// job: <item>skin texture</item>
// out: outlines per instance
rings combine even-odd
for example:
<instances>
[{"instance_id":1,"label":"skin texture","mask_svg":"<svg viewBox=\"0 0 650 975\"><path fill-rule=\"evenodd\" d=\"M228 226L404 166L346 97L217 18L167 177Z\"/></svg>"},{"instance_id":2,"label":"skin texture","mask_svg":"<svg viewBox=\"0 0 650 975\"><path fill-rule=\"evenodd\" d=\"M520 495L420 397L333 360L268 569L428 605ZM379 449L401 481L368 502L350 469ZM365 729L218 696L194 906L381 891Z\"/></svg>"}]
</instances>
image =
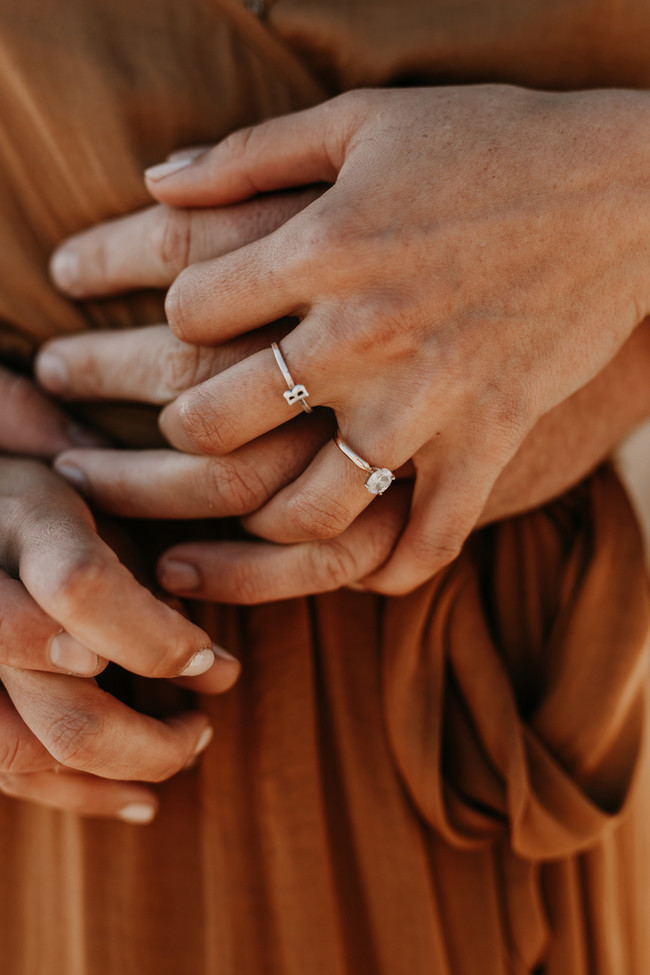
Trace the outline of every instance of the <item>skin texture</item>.
<instances>
[{"instance_id":1,"label":"skin texture","mask_svg":"<svg viewBox=\"0 0 650 975\"><path fill-rule=\"evenodd\" d=\"M158 577L173 591L237 602L257 602L352 584L389 592L406 591L452 557L473 525L538 504L580 479L649 408L638 382L647 361L647 326L636 328L647 312L647 231L642 214L644 156L638 131L645 100L627 92L550 96L505 89L354 93L314 110L239 133L163 178L155 172L149 186L166 205L92 231L67 244L52 264L55 280L74 297L169 284L182 269L167 302L174 338L165 329L53 341L39 360L39 378L50 390L65 396L134 398L165 405L161 427L180 452L127 453L66 450L56 467L108 510L129 515L152 514L146 484L156 474L157 518L242 513L247 527L269 541L180 546L162 556ZM279 336L293 373L311 389L311 402L335 408L344 436L365 455L401 470L401 480L371 506L356 471L331 443L332 413L287 422L284 385L267 346ZM322 182L334 185L277 196L268 191ZM193 496L186 485L199 476L209 488ZM329 509L324 485L341 486ZM291 314L302 322L270 323Z\"/></svg>"},{"instance_id":2,"label":"skin texture","mask_svg":"<svg viewBox=\"0 0 650 975\"><path fill-rule=\"evenodd\" d=\"M196 712L180 713L162 722L136 713L100 689L91 677L102 671L108 659L121 660L137 672L170 676L179 672L195 652L210 642L206 634L141 586L95 532L92 516L80 496L42 461L74 442L96 443L99 439L71 424L67 417L29 381L0 369L0 397L6 409L0 440L0 496L0 681L0 790L10 795L93 815L120 815L134 805L155 815L157 801L151 789L127 780L158 781L180 771L207 740L207 718ZM226 690L238 676L238 664L223 659L213 664L203 683L214 691ZM55 645L73 654L54 663L51 652ZM116 599L126 610L117 617L114 610ZM24 457L12 456L19 443ZM73 669L84 677L69 675Z\"/></svg>"},{"instance_id":3,"label":"skin texture","mask_svg":"<svg viewBox=\"0 0 650 975\"><path fill-rule=\"evenodd\" d=\"M334 184L318 200L265 238L182 272L168 293L167 312L172 331L187 342L216 345L286 314L301 320L282 342L293 375L311 391L310 403L334 408L344 438L368 461L394 469L411 460L416 474L408 524L374 584L389 594L409 591L454 557L483 510L493 485L538 419L594 377L620 348L648 311L647 140L639 133L648 123L645 93L601 92L555 95L497 86L351 93L316 108L239 132L174 172L154 172L149 184L160 201L177 206L233 205L260 193L320 180ZM264 350L179 397L162 412L161 427L172 445L188 452L224 455L285 421L284 382L269 350ZM339 536L371 501L358 470L328 441L304 473L254 514L247 526L263 538L282 544Z\"/></svg>"},{"instance_id":4,"label":"skin texture","mask_svg":"<svg viewBox=\"0 0 650 975\"><path fill-rule=\"evenodd\" d=\"M246 515L258 511L305 467L334 432L334 420L329 411L319 410L311 417L301 415L229 455L215 456L169 451L67 451L56 460L59 470L79 483L96 504L111 512L136 517L188 518L238 514L249 529L255 525ZM180 545L161 558L158 578L170 591L238 603L255 603L350 585L375 589L376 572L389 556L408 518L413 469L406 464L399 484L368 508L352 526L336 538L285 545L252 542ZM249 243L256 234L269 234L322 194L322 187L293 194L270 194L246 203L223 208L179 210L163 205L94 228L68 241L52 262L55 281L65 284L59 272L61 255L73 259L75 292L81 295L110 294L120 289L169 285L188 261L202 262ZM595 467L624 435L650 413L650 395L646 379L650 355L650 324L641 324L611 363L593 380L541 418L496 481L478 524L526 511L562 493ZM291 321L282 320L215 347L197 347L180 341L163 325L116 333L92 333L54 340L45 347L37 363L38 377L52 392L71 399L133 399L162 405L175 402L184 389L198 385L269 346L292 328ZM149 490L153 479L158 487L153 498ZM147 254L146 261L136 262L136 253Z\"/></svg>"}]
</instances>

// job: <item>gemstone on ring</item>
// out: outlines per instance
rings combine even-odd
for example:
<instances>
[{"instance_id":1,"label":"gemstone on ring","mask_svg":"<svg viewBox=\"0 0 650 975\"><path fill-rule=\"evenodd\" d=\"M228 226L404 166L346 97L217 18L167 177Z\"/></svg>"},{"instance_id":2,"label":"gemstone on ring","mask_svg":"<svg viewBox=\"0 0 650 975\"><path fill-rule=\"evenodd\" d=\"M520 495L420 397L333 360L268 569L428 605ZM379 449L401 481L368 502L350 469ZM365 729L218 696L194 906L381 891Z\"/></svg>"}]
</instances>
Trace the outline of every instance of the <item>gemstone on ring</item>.
<instances>
[{"instance_id":1,"label":"gemstone on ring","mask_svg":"<svg viewBox=\"0 0 650 975\"><path fill-rule=\"evenodd\" d=\"M395 478L394 474L389 469L374 467L356 453L342 437L338 429L333 439L335 443L344 454L349 459L358 467L366 472L367 476L364 485L369 492L374 495L379 495L385 492Z\"/></svg>"},{"instance_id":2,"label":"gemstone on ring","mask_svg":"<svg viewBox=\"0 0 650 975\"><path fill-rule=\"evenodd\" d=\"M366 480L364 485L369 492L374 495L379 495L383 494L395 479L394 475L389 469L383 468L373 468Z\"/></svg>"}]
</instances>

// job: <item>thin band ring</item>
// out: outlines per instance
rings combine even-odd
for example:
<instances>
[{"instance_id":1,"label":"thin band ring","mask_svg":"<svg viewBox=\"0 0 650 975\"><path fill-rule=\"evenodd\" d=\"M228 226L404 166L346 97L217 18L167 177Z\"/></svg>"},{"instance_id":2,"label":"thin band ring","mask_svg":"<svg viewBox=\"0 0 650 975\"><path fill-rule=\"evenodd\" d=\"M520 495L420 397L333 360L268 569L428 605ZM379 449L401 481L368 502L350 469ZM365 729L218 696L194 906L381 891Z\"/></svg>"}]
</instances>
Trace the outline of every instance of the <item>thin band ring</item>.
<instances>
[{"instance_id":1,"label":"thin band ring","mask_svg":"<svg viewBox=\"0 0 650 975\"><path fill-rule=\"evenodd\" d=\"M284 398L290 406L298 403L304 412L312 414L313 410L305 401L309 394L305 386L301 384L296 384L293 379L277 342L272 342L271 347L278 366L289 389L283 393Z\"/></svg>"},{"instance_id":2,"label":"thin band ring","mask_svg":"<svg viewBox=\"0 0 650 975\"><path fill-rule=\"evenodd\" d=\"M357 454L342 438L338 429L333 439L335 443L344 454L349 459L358 467L366 472L367 476L364 485L369 492L374 495L379 495L384 493L395 479L395 475L389 469L376 467L371 465Z\"/></svg>"}]
</instances>

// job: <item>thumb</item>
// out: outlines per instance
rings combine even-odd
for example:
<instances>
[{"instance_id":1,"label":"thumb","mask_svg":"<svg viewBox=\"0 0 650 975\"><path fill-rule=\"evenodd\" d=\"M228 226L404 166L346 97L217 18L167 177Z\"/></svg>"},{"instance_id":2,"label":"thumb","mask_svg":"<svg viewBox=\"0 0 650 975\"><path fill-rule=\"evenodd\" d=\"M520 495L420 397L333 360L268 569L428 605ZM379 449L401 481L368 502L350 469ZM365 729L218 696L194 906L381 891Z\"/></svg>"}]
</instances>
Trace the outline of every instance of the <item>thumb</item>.
<instances>
[{"instance_id":1,"label":"thumb","mask_svg":"<svg viewBox=\"0 0 650 975\"><path fill-rule=\"evenodd\" d=\"M204 207L222 206L239 202L261 193L319 182L334 183L344 160L346 146L355 121L356 110L352 101L344 95L316 107L271 120L232 133L213 148L203 153L190 150L144 172L147 186L154 198L171 206Z\"/></svg>"}]
</instances>

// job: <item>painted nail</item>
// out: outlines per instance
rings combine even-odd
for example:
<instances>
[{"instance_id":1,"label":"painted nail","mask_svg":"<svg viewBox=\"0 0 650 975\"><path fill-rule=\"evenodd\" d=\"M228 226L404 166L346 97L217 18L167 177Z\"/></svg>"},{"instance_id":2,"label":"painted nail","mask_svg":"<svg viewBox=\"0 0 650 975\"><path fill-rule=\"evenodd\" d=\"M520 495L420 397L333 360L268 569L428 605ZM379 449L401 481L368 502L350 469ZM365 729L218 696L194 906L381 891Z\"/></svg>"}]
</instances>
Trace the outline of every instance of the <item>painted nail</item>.
<instances>
[{"instance_id":1,"label":"painted nail","mask_svg":"<svg viewBox=\"0 0 650 975\"><path fill-rule=\"evenodd\" d=\"M148 168L143 172L146 179L156 182L168 177L186 167L192 163L194 157L185 156L175 160L162 163Z\"/></svg>"},{"instance_id":2,"label":"painted nail","mask_svg":"<svg viewBox=\"0 0 650 975\"><path fill-rule=\"evenodd\" d=\"M80 268L78 255L73 249L64 247L55 252L50 264L50 274L55 284L64 291L73 293L77 287L79 282L79 272Z\"/></svg>"},{"instance_id":3,"label":"painted nail","mask_svg":"<svg viewBox=\"0 0 650 975\"><path fill-rule=\"evenodd\" d=\"M195 653L188 664L183 671L181 671L179 676L198 676L208 671L213 665L215 661L215 655L211 647L204 647Z\"/></svg>"},{"instance_id":4,"label":"painted nail","mask_svg":"<svg viewBox=\"0 0 650 975\"><path fill-rule=\"evenodd\" d=\"M153 820L156 814L156 810L154 806L143 803L130 803L117 812L118 818L128 823L135 824L148 824Z\"/></svg>"},{"instance_id":5,"label":"painted nail","mask_svg":"<svg viewBox=\"0 0 650 975\"><path fill-rule=\"evenodd\" d=\"M193 754L194 758L198 756L207 748L214 736L214 730L211 726L207 726L202 732L195 747Z\"/></svg>"},{"instance_id":6,"label":"painted nail","mask_svg":"<svg viewBox=\"0 0 650 975\"><path fill-rule=\"evenodd\" d=\"M186 562L174 559L169 559L160 564L159 574L161 585L165 588L174 591L190 592L199 590L202 585L201 575L196 566Z\"/></svg>"},{"instance_id":7,"label":"painted nail","mask_svg":"<svg viewBox=\"0 0 650 975\"><path fill-rule=\"evenodd\" d=\"M85 475L78 467L66 464L59 465L55 463L55 471L59 474L80 493L85 495L89 493L89 484Z\"/></svg>"},{"instance_id":8,"label":"painted nail","mask_svg":"<svg viewBox=\"0 0 650 975\"><path fill-rule=\"evenodd\" d=\"M214 146L207 144L206 145L174 151L167 156L165 162L189 161L190 162L194 161L203 155Z\"/></svg>"},{"instance_id":9,"label":"painted nail","mask_svg":"<svg viewBox=\"0 0 650 975\"><path fill-rule=\"evenodd\" d=\"M69 373L67 364L62 357L49 351L45 351L38 356L36 363L36 372L39 382L48 390L57 394L64 393L69 386Z\"/></svg>"},{"instance_id":10,"label":"painted nail","mask_svg":"<svg viewBox=\"0 0 650 975\"><path fill-rule=\"evenodd\" d=\"M88 676L96 672L98 665L98 656L87 648L68 633L62 632L52 638L49 645L49 654L52 664L67 673L82 676Z\"/></svg>"}]
</instances>

